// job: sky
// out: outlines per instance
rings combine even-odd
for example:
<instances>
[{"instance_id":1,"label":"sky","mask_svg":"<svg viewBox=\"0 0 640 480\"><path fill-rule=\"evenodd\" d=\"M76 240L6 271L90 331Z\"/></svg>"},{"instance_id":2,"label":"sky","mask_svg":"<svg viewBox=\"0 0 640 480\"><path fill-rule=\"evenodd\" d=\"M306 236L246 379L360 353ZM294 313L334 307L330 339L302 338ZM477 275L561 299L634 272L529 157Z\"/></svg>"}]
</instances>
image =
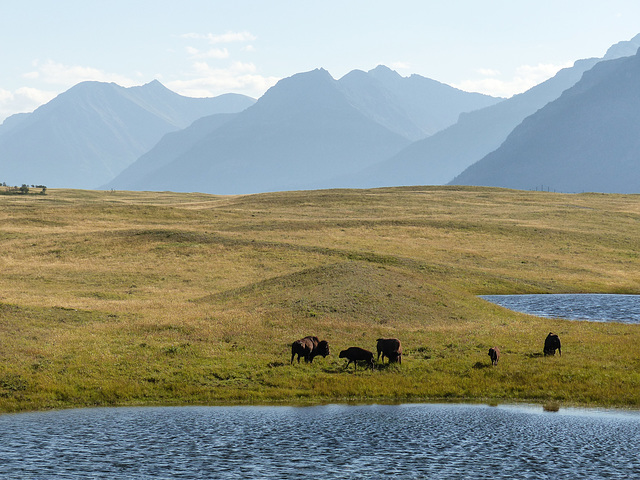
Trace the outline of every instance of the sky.
<instances>
[{"instance_id":1,"label":"sky","mask_svg":"<svg viewBox=\"0 0 640 480\"><path fill-rule=\"evenodd\" d=\"M525 91L581 58L602 57L610 46L640 34L640 1L636 0L400 0L224 0L0 0L0 123L11 114L31 111L80 82L89 80L111 82L127 87L158 80L173 91L188 96L214 96L226 93L239 93L258 98L281 78L322 67L337 79L354 69L369 71L382 63L405 77L415 73L465 90L506 97Z\"/></svg>"}]
</instances>

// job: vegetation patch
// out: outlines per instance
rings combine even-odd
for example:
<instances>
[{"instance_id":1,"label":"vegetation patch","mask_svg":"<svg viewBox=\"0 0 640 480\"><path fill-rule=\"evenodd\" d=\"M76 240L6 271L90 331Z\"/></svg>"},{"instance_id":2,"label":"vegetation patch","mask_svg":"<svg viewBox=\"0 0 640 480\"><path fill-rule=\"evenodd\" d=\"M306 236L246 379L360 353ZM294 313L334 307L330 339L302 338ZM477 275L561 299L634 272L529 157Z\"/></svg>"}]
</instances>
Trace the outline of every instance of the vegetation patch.
<instances>
[{"instance_id":1,"label":"vegetation patch","mask_svg":"<svg viewBox=\"0 0 640 480\"><path fill-rule=\"evenodd\" d=\"M0 412L99 405L292 403L469 400L489 402L531 401L552 407L565 404L640 407L640 326L545 319L511 312L481 299L479 294L596 292L601 293L639 293L640 205L635 195L575 195L476 188L408 187L391 189L288 192L228 197L195 194L46 190L46 196L0 196L0 302ZM355 345L376 353L376 338L398 337L403 345L402 365L377 362L374 370L348 368L339 351ZM291 365L291 342L311 334L329 342L331 355ZM562 338L563 356L543 357L543 341L550 330ZM486 351L495 345L501 349L500 363L492 367Z\"/></svg>"}]
</instances>

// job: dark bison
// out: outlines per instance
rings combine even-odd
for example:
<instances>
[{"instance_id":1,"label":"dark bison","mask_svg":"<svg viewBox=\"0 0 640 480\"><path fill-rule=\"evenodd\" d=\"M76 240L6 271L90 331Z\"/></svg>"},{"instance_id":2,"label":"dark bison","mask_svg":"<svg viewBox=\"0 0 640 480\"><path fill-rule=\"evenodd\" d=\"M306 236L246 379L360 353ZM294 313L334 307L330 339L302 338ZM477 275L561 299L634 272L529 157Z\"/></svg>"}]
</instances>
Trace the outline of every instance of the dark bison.
<instances>
[{"instance_id":1,"label":"dark bison","mask_svg":"<svg viewBox=\"0 0 640 480\"><path fill-rule=\"evenodd\" d=\"M347 358L348 362L344 368L348 368L349 365L352 361L354 364L354 371L357 370L357 362L362 361L366 362L368 367L370 367L373 371L374 365L373 353L367 350L363 349L359 347L349 347L349 348L340 352L339 358Z\"/></svg>"},{"instance_id":2,"label":"dark bison","mask_svg":"<svg viewBox=\"0 0 640 480\"><path fill-rule=\"evenodd\" d=\"M382 354L382 362L384 363L385 355L388 359L389 363L396 362L401 364L402 360L402 349L400 340L396 338L391 338L385 339L381 338L377 340L377 353L378 355L377 360L379 361Z\"/></svg>"},{"instance_id":3,"label":"dark bison","mask_svg":"<svg viewBox=\"0 0 640 480\"><path fill-rule=\"evenodd\" d=\"M500 357L500 351L498 347L493 347L489 349L488 355L489 355L491 359L492 365L496 366Z\"/></svg>"},{"instance_id":4,"label":"dark bison","mask_svg":"<svg viewBox=\"0 0 640 480\"><path fill-rule=\"evenodd\" d=\"M293 364L295 355L298 355L298 363L300 362L300 358L303 357L307 363L311 363L314 357L320 355L324 357L330 354L328 342L324 340L320 341L316 336L308 336L298 340L297 340L292 343L291 353L291 364Z\"/></svg>"},{"instance_id":5,"label":"dark bison","mask_svg":"<svg viewBox=\"0 0 640 480\"><path fill-rule=\"evenodd\" d=\"M544 356L551 355L555 355L555 350L557 349L561 357L561 343L559 337L555 333L550 332L545 340L544 347Z\"/></svg>"}]
</instances>

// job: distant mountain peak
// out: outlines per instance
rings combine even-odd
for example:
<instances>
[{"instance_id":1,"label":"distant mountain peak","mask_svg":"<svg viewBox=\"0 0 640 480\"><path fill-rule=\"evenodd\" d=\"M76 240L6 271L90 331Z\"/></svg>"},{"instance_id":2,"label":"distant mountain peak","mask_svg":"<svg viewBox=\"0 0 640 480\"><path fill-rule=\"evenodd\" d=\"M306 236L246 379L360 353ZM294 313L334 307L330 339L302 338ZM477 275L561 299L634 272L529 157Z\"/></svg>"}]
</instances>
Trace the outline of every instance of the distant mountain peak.
<instances>
[{"instance_id":1,"label":"distant mountain peak","mask_svg":"<svg viewBox=\"0 0 640 480\"><path fill-rule=\"evenodd\" d=\"M406 79L397 72L386 66L382 65L378 65L377 67L373 69L368 72L372 77L377 79L383 82L397 82Z\"/></svg>"},{"instance_id":2,"label":"distant mountain peak","mask_svg":"<svg viewBox=\"0 0 640 480\"><path fill-rule=\"evenodd\" d=\"M335 81L331 75L326 69L322 68L316 68L316 69L304 72L297 73L291 76L282 79L276 83L276 88L278 85L302 82L311 82L315 81L328 82L333 82Z\"/></svg>"},{"instance_id":3,"label":"distant mountain peak","mask_svg":"<svg viewBox=\"0 0 640 480\"><path fill-rule=\"evenodd\" d=\"M317 79L319 80L333 82L334 80L330 73L326 69L322 68L317 68L308 72L304 72L294 75L291 78L295 77L302 78L302 77L310 79Z\"/></svg>"},{"instance_id":4,"label":"distant mountain peak","mask_svg":"<svg viewBox=\"0 0 640 480\"><path fill-rule=\"evenodd\" d=\"M183 96L171 90L158 80L155 79L147 83L141 85L129 87L118 87L124 89L125 91L134 92L143 92L147 94L161 95L176 96Z\"/></svg>"},{"instance_id":5,"label":"distant mountain peak","mask_svg":"<svg viewBox=\"0 0 640 480\"><path fill-rule=\"evenodd\" d=\"M252 108L253 111L259 111L271 108L271 105L276 105L281 109L285 104L292 108L314 101L326 102L331 97L335 97L337 90L336 86L337 82L333 78L328 71L322 68L318 68L310 71L295 74L291 76L280 80L264 94Z\"/></svg>"},{"instance_id":6,"label":"distant mountain peak","mask_svg":"<svg viewBox=\"0 0 640 480\"><path fill-rule=\"evenodd\" d=\"M392 69L384 65L380 64L373 69L368 72L368 73L373 74L381 74L397 76L401 76L399 73Z\"/></svg>"},{"instance_id":7,"label":"distant mountain peak","mask_svg":"<svg viewBox=\"0 0 640 480\"><path fill-rule=\"evenodd\" d=\"M167 87L158 80L156 79L155 79L151 81L138 87L130 87L133 88L140 88L147 89L151 90L170 91Z\"/></svg>"},{"instance_id":8,"label":"distant mountain peak","mask_svg":"<svg viewBox=\"0 0 640 480\"><path fill-rule=\"evenodd\" d=\"M610 47L603 58L606 60L635 55L638 51L638 45L640 45L640 33L628 41L622 41L615 44Z\"/></svg>"},{"instance_id":9,"label":"distant mountain peak","mask_svg":"<svg viewBox=\"0 0 640 480\"><path fill-rule=\"evenodd\" d=\"M396 73L395 71L388 67L382 64L379 64L373 69L369 71L369 73L376 72L376 71L381 72L391 72Z\"/></svg>"},{"instance_id":10,"label":"distant mountain peak","mask_svg":"<svg viewBox=\"0 0 640 480\"><path fill-rule=\"evenodd\" d=\"M283 78L276 83L290 81L291 79L310 78L321 78L325 79L328 78L333 79L330 73L326 69L319 67L314 69L302 72L296 73L288 77Z\"/></svg>"},{"instance_id":11,"label":"distant mountain peak","mask_svg":"<svg viewBox=\"0 0 640 480\"><path fill-rule=\"evenodd\" d=\"M112 82L103 82L90 80L80 82L59 95L64 95L69 92L88 91L94 92L98 90L111 90L117 88L123 88Z\"/></svg>"}]
</instances>

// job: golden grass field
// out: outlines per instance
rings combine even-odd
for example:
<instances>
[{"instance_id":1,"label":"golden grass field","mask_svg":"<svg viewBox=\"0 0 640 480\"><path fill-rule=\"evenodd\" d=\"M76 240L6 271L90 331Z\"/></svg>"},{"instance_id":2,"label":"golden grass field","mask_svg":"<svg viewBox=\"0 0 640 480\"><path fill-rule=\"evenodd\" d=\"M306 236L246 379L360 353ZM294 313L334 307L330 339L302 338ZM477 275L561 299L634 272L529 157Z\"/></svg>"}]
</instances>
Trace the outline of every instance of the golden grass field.
<instances>
[{"instance_id":1,"label":"golden grass field","mask_svg":"<svg viewBox=\"0 0 640 480\"><path fill-rule=\"evenodd\" d=\"M640 326L551 320L511 312L478 298L477 294L586 292L640 293L640 197L631 195L563 194L479 188L409 187L403 188L293 192L221 197L201 194L89 191L48 189L46 195L0 195L0 412L104 405L303 404L330 402L413 402L432 401L528 402L640 408ZM399 337L404 344L403 365L380 365L373 371L346 369L338 351L353 345L373 350L378 337ZM308 334L328 340L332 355L290 366L290 342ZM563 356L543 357L542 346L549 330L561 335ZM498 367L491 367L487 350L496 344L503 352Z\"/></svg>"}]
</instances>

